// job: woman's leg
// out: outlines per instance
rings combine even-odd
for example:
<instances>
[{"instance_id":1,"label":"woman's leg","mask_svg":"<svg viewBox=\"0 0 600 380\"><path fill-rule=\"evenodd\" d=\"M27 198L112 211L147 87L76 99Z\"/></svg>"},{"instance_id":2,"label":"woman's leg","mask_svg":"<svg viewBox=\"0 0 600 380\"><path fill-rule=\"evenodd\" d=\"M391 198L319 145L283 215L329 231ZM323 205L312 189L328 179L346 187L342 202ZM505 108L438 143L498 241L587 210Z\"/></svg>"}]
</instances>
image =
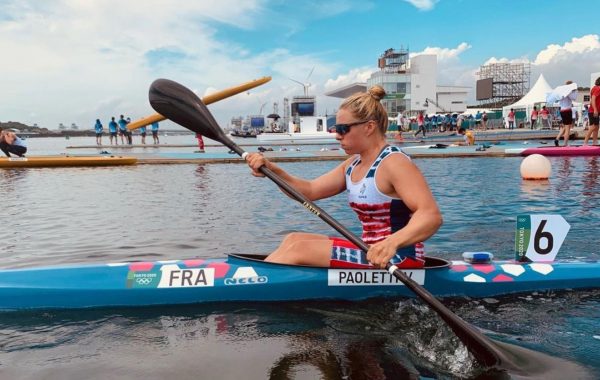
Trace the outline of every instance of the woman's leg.
<instances>
[{"instance_id":1,"label":"woman's leg","mask_svg":"<svg viewBox=\"0 0 600 380\"><path fill-rule=\"evenodd\" d=\"M592 125L590 125L587 130L584 139L583 146L587 145L590 138L591 136L593 139L593 145L597 145L598 133L598 126Z\"/></svg>"},{"instance_id":2,"label":"woman's leg","mask_svg":"<svg viewBox=\"0 0 600 380\"><path fill-rule=\"evenodd\" d=\"M286 264L306 265L328 267L331 256L332 242L329 237L324 235L307 233L291 233L286 236L278 248L265 259L265 261Z\"/></svg>"},{"instance_id":3,"label":"woman's leg","mask_svg":"<svg viewBox=\"0 0 600 380\"><path fill-rule=\"evenodd\" d=\"M563 134L564 142L564 146L568 146L570 135L570 131L571 125L565 125Z\"/></svg>"},{"instance_id":4,"label":"woman's leg","mask_svg":"<svg viewBox=\"0 0 600 380\"><path fill-rule=\"evenodd\" d=\"M554 142L555 142L555 145L558 146L558 143L563 133L564 129L564 125L562 126L561 126L557 135Z\"/></svg>"}]
</instances>

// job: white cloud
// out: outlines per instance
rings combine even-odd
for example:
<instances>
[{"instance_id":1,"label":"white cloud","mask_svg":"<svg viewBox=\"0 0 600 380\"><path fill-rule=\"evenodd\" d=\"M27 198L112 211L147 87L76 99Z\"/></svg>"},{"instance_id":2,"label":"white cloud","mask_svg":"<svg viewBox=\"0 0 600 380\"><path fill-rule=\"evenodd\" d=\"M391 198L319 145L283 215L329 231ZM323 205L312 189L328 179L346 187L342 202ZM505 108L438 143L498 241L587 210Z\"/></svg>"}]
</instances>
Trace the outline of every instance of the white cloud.
<instances>
[{"instance_id":1,"label":"white cloud","mask_svg":"<svg viewBox=\"0 0 600 380\"><path fill-rule=\"evenodd\" d=\"M458 59L459 55L472 47L472 46L465 42L461 42L456 48L426 47L423 51L419 52L410 53L410 58L416 55L425 54L432 54L437 55L438 60L438 64L442 64L446 62Z\"/></svg>"},{"instance_id":2,"label":"white cloud","mask_svg":"<svg viewBox=\"0 0 600 380\"><path fill-rule=\"evenodd\" d=\"M536 59L532 62L537 65L543 65L560 62L566 60L571 60L573 56L585 56L591 53L592 55L597 54L600 50L600 45L599 36L595 34L589 34L579 38L575 37L569 42L567 42L563 45L551 44L537 54Z\"/></svg>"},{"instance_id":3,"label":"white cloud","mask_svg":"<svg viewBox=\"0 0 600 380\"><path fill-rule=\"evenodd\" d=\"M366 82L367 79L378 69L374 68L363 67L361 68L352 69L346 73L340 74L334 79L328 79L325 83L324 87L326 91L332 90L338 88L358 82Z\"/></svg>"},{"instance_id":4,"label":"white cloud","mask_svg":"<svg viewBox=\"0 0 600 380\"><path fill-rule=\"evenodd\" d=\"M409 3L418 9L423 11L427 11L433 9L438 0L403 0Z\"/></svg>"},{"instance_id":5,"label":"white cloud","mask_svg":"<svg viewBox=\"0 0 600 380\"><path fill-rule=\"evenodd\" d=\"M148 104L147 93L150 83L158 77L166 77L180 82L202 94L213 89L223 89L266 75L273 75L271 83L250 92L250 96L242 94L211 106L218 120L224 123L235 113L245 114L258 112L256 94L262 94L263 102L278 101L282 109L282 97L303 92L288 77L304 80L313 66L311 93L322 90L316 84L325 82L338 68L316 56L308 55L298 56L285 49L266 50L259 54L249 54L246 48L216 35L215 23L224 23L237 28L252 29L265 12L261 0L208 0L200 2L151 0L141 1L95 0L57 0L44 2L2 1L0 8L0 51L4 52L0 64L0 121L14 120L56 129L59 123L70 125L73 121L82 127L91 127L96 117L105 120L122 113L136 119L154 112Z\"/></svg>"},{"instance_id":6,"label":"white cloud","mask_svg":"<svg viewBox=\"0 0 600 380\"><path fill-rule=\"evenodd\" d=\"M531 83L535 82L539 74L544 74L545 77L552 86L557 86L562 84L567 80L573 80L581 86L590 86L590 73L600 71L600 37L596 34L590 34L579 37L575 37L561 45L559 44L551 44L541 49L536 55L534 60L530 60L526 57L512 58L501 58L491 57L483 64L488 64L500 62L511 63L531 63Z\"/></svg>"},{"instance_id":7,"label":"white cloud","mask_svg":"<svg viewBox=\"0 0 600 380\"><path fill-rule=\"evenodd\" d=\"M526 57L516 58L515 59L501 58L491 57L481 65L485 65L497 63L528 63L529 61Z\"/></svg>"}]
</instances>

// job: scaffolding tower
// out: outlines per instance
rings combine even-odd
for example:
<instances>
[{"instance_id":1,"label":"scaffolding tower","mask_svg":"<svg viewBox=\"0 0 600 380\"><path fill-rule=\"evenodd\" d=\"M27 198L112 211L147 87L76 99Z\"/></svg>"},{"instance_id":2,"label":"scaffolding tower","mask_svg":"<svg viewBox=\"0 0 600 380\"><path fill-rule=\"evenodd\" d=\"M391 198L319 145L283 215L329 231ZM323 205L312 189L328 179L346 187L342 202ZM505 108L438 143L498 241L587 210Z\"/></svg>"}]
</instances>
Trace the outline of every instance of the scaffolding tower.
<instances>
[{"instance_id":1,"label":"scaffolding tower","mask_svg":"<svg viewBox=\"0 0 600 380\"><path fill-rule=\"evenodd\" d=\"M402 46L400 49L395 49L391 48L386 50L378 59L378 66L380 70L386 73L404 73L408 70L409 56L409 52L408 48L404 49Z\"/></svg>"},{"instance_id":2,"label":"scaffolding tower","mask_svg":"<svg viewBox=\"0 0 600 380\"><path fill-rule=\"evenodd\" d=\"M530 74L531 70L530 63L494 63L486 65L480 66L478 74L480 80L485 79L492 79L492 97L488 99L480 100L479 107L487 107L491 108L500 107L514 103L524 96L530 90Z\"/></svg>"}]
</instances>

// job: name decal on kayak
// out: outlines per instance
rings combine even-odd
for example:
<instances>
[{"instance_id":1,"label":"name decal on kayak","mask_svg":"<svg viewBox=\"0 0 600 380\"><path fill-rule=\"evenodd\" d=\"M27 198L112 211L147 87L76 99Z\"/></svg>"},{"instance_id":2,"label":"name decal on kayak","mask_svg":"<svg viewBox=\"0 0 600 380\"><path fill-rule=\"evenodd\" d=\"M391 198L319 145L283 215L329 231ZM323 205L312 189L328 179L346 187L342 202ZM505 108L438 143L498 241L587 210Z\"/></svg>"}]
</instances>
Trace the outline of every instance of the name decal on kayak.
<instances>
[{"instance_id":1,"label":"name decal on kayak","mask_svg":"<svg viewBox=\"0 0 600 380\"><path fill-rule=\"evenodd\" d=\"M387 271L380 270L358 269L328 269L328 286L403 286L404 284L398 279ZM425 278L425 270L416 269L414 270L403 270L404 273L410 278L419 284L423 286Z\"/></svg>"},{"instance_id":2,"label":"name decal on kayak","mask_svg":"<svg viewBox=\"0 0 600 380\"><path fill-rule=\"evenodd\" d=\"M210 287L214 286L215 268L181 268L176 264L162 265L158 270L154 270L145 272L129 271L127 278L127 288L177 288L200 287Z\"/></svg>"},{"instance_id":3,"label":"name decal on kayak","mask_svg":"<svg viewBox=\"0 0 600 380\"><path fill-rule=\"evenodd\" d=\"M253 267L239 267L236 271L232 277L224 279L224 285L246 285L263 284L268 282L268 276L259 276Z\"/></svg>"}]
</instances>

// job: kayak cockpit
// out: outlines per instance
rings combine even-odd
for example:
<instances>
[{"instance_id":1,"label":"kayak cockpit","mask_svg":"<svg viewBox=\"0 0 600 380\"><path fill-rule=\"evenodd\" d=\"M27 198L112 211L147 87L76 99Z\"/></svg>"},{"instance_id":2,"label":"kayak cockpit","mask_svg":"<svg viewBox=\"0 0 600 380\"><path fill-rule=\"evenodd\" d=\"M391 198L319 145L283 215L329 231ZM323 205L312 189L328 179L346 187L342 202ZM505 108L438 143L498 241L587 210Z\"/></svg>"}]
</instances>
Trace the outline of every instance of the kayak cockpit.
<instances>
[{"instance_id":1,"label":"kayak cockpit","mask_svg":"<svg viewBox=\"0 0 600 380\"><path fill-rule=\"evenodd\" d=\"M229 260L236 260L249 261L260 262L264 264L275 265L295 266L300 267L309 267L311 266L299 265L295 265L283 264L264 262L264 259L268 256L263 254L228 254ZM450 266L450 262L444 259L433 257L425 256L425 269L433 269L442 268Z\"/></svg>"}]
</instances>

